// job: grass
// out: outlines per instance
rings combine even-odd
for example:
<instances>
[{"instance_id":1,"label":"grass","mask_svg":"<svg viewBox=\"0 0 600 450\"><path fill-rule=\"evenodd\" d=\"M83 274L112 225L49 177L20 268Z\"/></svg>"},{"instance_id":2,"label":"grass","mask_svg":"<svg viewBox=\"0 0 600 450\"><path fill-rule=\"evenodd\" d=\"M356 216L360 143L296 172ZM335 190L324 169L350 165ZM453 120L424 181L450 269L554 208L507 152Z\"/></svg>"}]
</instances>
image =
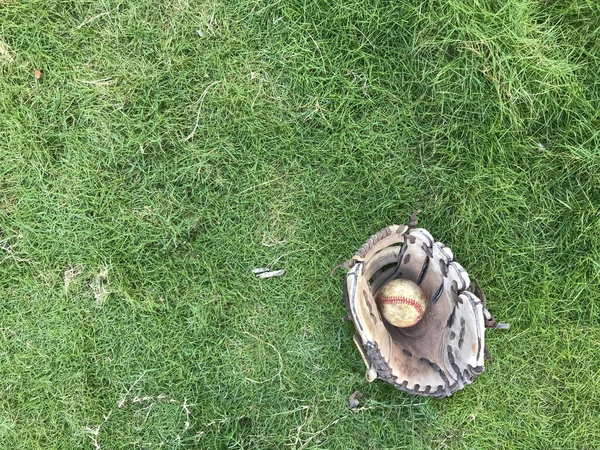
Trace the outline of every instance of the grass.
<instances>
[{"instance_id":1,"label":"grass","mask_svg":"<svg viewBox=\"0 0 600 450\"><path fill-rule=\"evenodd\" d=\"M8 449L226 448L241 449L597 448L600 444L599 308L600 254L600 8L596 1L470 1L242 0L231 2L173 0L122 2L3 0L0 11L0 447ZM422 209L421 223L449 247L486 290L493 315L512 324L511 331L487 333L494 360L476 383L442 402L407 396L382 383L365 384L363 364L351 341L352 326L342 323L341 275L329 280L331 266L349 257L370 234L391 223L404 223L414 208ZM256 280L250 269L265 266L287 270L282 278ZM349 412L346 401L355 388L364 392L363 409Z\"/></svg>"}]
</instances>

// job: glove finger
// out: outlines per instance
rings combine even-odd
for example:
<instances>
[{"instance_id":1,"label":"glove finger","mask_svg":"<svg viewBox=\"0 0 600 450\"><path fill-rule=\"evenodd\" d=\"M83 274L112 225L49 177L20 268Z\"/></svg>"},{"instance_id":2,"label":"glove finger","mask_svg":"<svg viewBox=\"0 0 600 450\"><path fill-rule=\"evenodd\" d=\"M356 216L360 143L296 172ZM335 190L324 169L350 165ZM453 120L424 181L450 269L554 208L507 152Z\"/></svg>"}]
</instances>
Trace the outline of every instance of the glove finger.
<instances>
[{"instance_id":1,"label":"glove finger","mask_svg":"<svg viewBox=\"0 0 600 450\"><path fill-rule=\"evenodd\" d=\"M480 300L469 292L463 292L458 297L458 301L454 308L444 331L444 343L446 347L442 349L443 365L454 373L456 377L456 386L452 386L453 390L459 389L472 381L475 377L483 372L484 345L483 307Z\"/></svg>"}]
</instances>

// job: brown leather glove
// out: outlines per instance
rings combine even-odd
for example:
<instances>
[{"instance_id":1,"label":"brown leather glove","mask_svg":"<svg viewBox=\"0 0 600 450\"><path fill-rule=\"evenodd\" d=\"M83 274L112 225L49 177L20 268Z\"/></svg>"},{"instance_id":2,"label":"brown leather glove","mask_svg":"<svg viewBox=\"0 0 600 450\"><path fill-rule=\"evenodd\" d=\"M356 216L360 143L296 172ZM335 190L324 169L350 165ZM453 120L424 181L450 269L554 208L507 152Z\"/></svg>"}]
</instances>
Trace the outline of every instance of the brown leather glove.
<instances>
[{"instance_id":1,"label":"brown leather glove","mask_svg":"<svg viewBox=\"0 0 600 450\"><path fill-rule=\"evenodd\" d=\"M451 250L435 240L427 230L417 227L416 212L411 218L410 225L395 225L385 228L370 238L356 253L353 258L341 265L349 269L343 284L345 303L356 330L354 341L360 352L367 367L366 377L369 382L379 378L408 393L439 398L449 396L471 382L484 371L484 356L488 355L484 337L486 327L508 328L508 324L496 323L486 308L485 297L480 289L472 286L467 272L455 259ZM386 282L397 278L409 279L420 285L427 298L427 308L421 320L410 328L396 328L382 318L375 300L377 292Z\"/></svg>"}]
</instances>

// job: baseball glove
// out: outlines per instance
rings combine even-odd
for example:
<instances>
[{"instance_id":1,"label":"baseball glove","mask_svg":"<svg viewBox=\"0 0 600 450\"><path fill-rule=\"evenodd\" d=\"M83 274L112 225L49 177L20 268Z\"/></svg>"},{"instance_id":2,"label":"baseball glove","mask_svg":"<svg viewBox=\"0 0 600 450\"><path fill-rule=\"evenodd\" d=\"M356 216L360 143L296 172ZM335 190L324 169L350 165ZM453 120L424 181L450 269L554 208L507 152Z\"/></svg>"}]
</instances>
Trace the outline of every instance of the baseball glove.
<instances>
[{"instance_id":1,"label":"baseball glove","mask_svg":"<svg viewBox=\"0 0 600 450\"><path fill-rule=\"evenodd\" d=\"M409 225L395 225L385 228L369 238L350 260L335 267L332 275L339 266L349 269L343 284L344 298L349 315L347 319L353 321L356 331L354 341L367 367L366 380L372 381L378 378L407 393L440 398L448 396L470 383L484 371L484 357L489 357L484 338L485 328L508 328L508 324L496 323L486 308L485 296L478 285L473 286L465 269L456 261L450 248L435 240L427 230L417 227L416 212L412 215ZM410 328L397 328L386 322L374 301L380 288L389 281L398 278L412 280L421 287L427 298L427 308L421 320Z\"/></svg>"}]
</instances>

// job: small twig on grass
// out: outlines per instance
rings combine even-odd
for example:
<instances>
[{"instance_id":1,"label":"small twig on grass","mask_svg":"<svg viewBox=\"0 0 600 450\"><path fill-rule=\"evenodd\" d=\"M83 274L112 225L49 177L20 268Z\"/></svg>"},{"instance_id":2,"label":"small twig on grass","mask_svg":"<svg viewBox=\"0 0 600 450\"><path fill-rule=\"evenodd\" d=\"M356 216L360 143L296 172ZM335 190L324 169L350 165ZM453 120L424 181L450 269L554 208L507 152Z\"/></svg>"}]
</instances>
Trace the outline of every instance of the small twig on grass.
<instances>
[{"instance_id":1,"label":"small twig on grass","mask_svg":"<svg viewBox=\"0 0 600 450\"><path fill-rule=\"evenodd\" d=\"M277 373L272 377L266 380L261 381L257 381L246 377L246 380L256 384L262 384L270 382L279 377L280 384L280 388L283 389L283 385L282 381L281 376L283 369L283 361L282 357L280 353L275 346L268 342L262 340L256 336L244 330L244 333L252 337L263 344L268 346L272 348L276 353L278 357L279 363L279 369Z\"/></svg>"},{"instance_id":2,"label":"small twig on grass","mask_svg":"<svg viewBox=\"0 0 600 450\"><path fill-rule=\"evenodd\" d=\"M305 251L310 249L307 248L303 248L305 249L299 249L288 252L283 254L275 259L270 265L271 267L276 265L281 259L289 255L300 252Z\"/></svg>"},{"instance_id":3,"label":"small twig on grass","mask_svg":"<svg viewBox=\"0 0 600 450\"><path fill-rule=\"evenodd\" d=\"M297 412L304 411L310 408L309 407L308 405L304 405L292 410L275 413L270 415L270 417L273 417L281 415L291 414Z\"/></svg>"},{"instance_id":4,"label":"small twig on grass","mask_svg":"<svg viewBox=\"0 0 600 450\"><path fill-rule=\"evenodd\" d=\"M216 9L216 4L217 3L213 2L213 8L211 16L209 22L208 27L212 32L212 28L214 20Z\"/></svg>"},{"instance_id":5,"label":"small twig on grass","mask_svg":"<svg viewBox=\"0 0 600 450\"><path fill-rule=\"evenodd\" d=\"M305 448L313 439L322 434L329 428L334 425L347 418L347 416L343 416L335 420L322 429L318 431L315 433L302 444L299 448L299 450L301 450Z\"/></svg>"},{"instance_id":6,"label":"small twig on grass","mask_svg":"<svg viewBox=\"0 0 600 450\"><path fill-rule=\"evenodd\" d=\"M269 247L273 247L278 245L287 243L287 239L279 240L278 240L271 236L266 233L268 232L263 232L263 238L261 244L262 246Z\"/></svg>"},{"instance_id":7,"label":"small twig on grass","mask_svg":"<svg viewBox=\"0 0 600 450\"><path fill-rule=\"evenodd\" d=\"M237 22L237 23L241 23L245 21L246 19L252 15L255 10L257 5L255 4L252 8L249 13Z\"/></svg>"},{"instance_id":8,"label":"small twig on grass","mask_svg":"<svg viewBox=\"0 0 600 450\"><path fill-rule=\"evenodd\" d=\"M122 408L126 401L127 397L131 392L133 389L145 375L145 373L142 373L130 387L126 392L117 405L118 408Z\"/></svg>"},{"instance_id":9,"label":"small twig on grass","mask_svg":"<svg viewBox=\"0 0 600 450\"><path fill-rule=\"evenodd\" d=\"M310 407L307 407L306 410L307 411L307 415L305 418L304 422L299 425L296 429L296 433L295 438L293 443L286 445L293 448L297 448L297 444L301 443L301 435L303 427L308 424L311 420L314 414L314 412L310 416L308 415L311 411L310 412Z\"/></svg>"},{"instance_id":10,"label":"small twig on grass","mask_svg":"<svg viewBox=\"0 0 600 450\"><path fill-rule=\"evenodd\" d=\"M199 124L200 115L203 102L210 88L217 84L221 83L221 81L217 80L219 81L215 81L208 85L202 94L199 99L199 105L197 113L197 115L194 127L192 131L183 141L184 142L185 142L192 138L198 128Z\"/></svg>"},{"instance_id":11,"label":"small twig on grass","mask_svg":"<svg viewBox=\"0 0 600 450\"><path fill-rule=\"evenodd\" d=\"M111 11L105 11L105 12L92 16L91 16L84 20L81 24L77 26L77 30L97 19L103 16L107 15L111 13Z\"/></svg>"},{"instance_id":12,"label":"small twig on grass","mask_svg":"<svg viewBox=\"0 0 600 450\"><path fill-rule=\"evenodd\" d=\"M163 402L175 404L179 404L184 412L186 417L182 431L175 436L174 441L180 442L181 434L186 432L190 427L190 417L191 413L186 399L182 402L162 393L156 397L152 396L134 397L128 401L127 400L133 389L143 377L145 374L144 372L130 387L125 393L116 405L117 409L121 409L127 404L132 405L150 402L143 424L145 425L154 406L158 402ZM99 434L102 426L110 419L115 409L111 409L103 418L103 422L95 428L85 426L84 430L88 432L88 436L92 441L95 450L102 450L98 440Z\"/></svg>"},{"instance_id":13,"label":"small twig on grass","mask_svg":"<svg viewBox=\"0 0 600 450\"><path fill-rule=\"evenodd\" d=\"M84 84L102 86L106 86L113 85L117 83L117 80L115 80L111 77L107 77L102 79L96 80L76 80L79 82Z\"/></svg>"},{"instance_id":14,"label":"small twig on grass","mask_svg":"<svg viewBox=\"0 0 600 450\"><path fill-rule=\"evenodd\" d=\"M376 47L373 44L365 34L355 25L352 26L366 39L366 40L372 47Z\"/></svg>"},{"instance_id":15,"label":"small twig on grass","mask_svg":"<svg viewBox=\"0 0 600 450\"><path fill-rule=\"evenodd\" d=\"M190 411L187 404L187 399L184 398L184 401L182 405L182 408L185 412L186 416L186 420L184 426L183 432L187 431L189 429L190 425Z\"/></svg>"},{"instance_id":16,"label":"small twig on grass","mask_svg":"<svg viewBox=\"0 0 600 450\"><path fill-rule=\"evenodd\" d=\"M319 46L310 33L308 33L308 35L316 47L320 55L322 61L324 74L325 73L327 73L325 65L325 61L323 57L323 55Z\"/></svg>"},{"instance_id":17,"label":"small twig on grass","mask_svg":"<svg viewBox=\"0 0 600 450\"><path fill-rule=\"evenodd\" d=\"M256 188L260 187L265 185L276 181L284 177L286 175L285 174L276 178L269 180L263 182L249 187L241 191L238 195L244 194L245 193Z\"/></svg>"}]
</instances>

